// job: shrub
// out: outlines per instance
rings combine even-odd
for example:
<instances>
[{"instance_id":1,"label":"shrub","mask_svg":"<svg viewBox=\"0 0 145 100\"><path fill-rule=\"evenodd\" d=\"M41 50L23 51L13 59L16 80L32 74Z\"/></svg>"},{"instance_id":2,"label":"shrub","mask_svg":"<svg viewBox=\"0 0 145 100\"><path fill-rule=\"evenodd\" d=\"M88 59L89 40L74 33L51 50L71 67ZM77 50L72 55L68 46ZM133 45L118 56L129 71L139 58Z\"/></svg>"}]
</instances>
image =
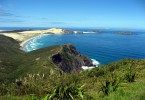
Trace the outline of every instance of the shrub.
<instances>
[{"instance_id":1,"label":"shrub","mask_svg":"<svg viewBox=\"0 0 145 100\"><path fill-rule=\"evenodd\" d=\"M51 80L51 87L53 87L51 91L49 96L48 97L49 99L64 100L80 99L83 99L84 97L84 89L82 88L85 86L80 83L80 76L79 78L77 73L73 74L64 74L64 75L60 77L56 80L55 79ZM47 99L47 96L46 97Z\"/></svg>"},{"instance_id":2,"label":"shrub","mask_svg":"<svg viewBox=\"0 0 145 100\"><path fill-rule=\"evenodd\" d=\"M127 80L129 82L134 82L135 80L136 73L135 68L134 68L131 66L130 65L126 71L125 76L125 80Z\"/></svg>"},{"instance_id":3,"label":"shrub","mask_svg":"<svg viewBox=\"0 0 145 100\"><path fill-rule=\"evenodd\" d=\"M83 85L79 87L78 87L74 84L70 84L66 85L62 85L56 86L54 90L49 97L49 99L65 100L73 100L77 98L82 99L84 98L84 94L83 87L85 85Z\"/></svg>"},{"instance_id":4,"label":"shrub","mask_svg":"<svg viewBox=\"0 0 145 100\"><path fill-rule=\"evenodd\" d=\"M47 81L44 74L42 74L42 75L38 73L39 74L29 74L25 77L18 79L16 79L16 81L12 83L9 84L11 85L7 84L0 84L0 92L1 90L3 94L5 95L9 94L7 95L15 96L30 95L34 95L38 97L45 96L43 95L48 94L49 90L50 90L49 81ZM2 87L3 85L3 89Z\"/></svg>"},{"instance_id":5,"label":"shrub","mask_svg":"<svg viewBox=\"0 0 145 100\"><path fill-rule=\"evenodd\" d=\"M0 96L2 96L6 94L7 94L8 90L7 89L7 85L4 83L0 83Z\"/></svg>"},{"instance_id":6,"label":"shrub","mask_svg":"<svg viewBox=\"0 0 145 100\"><path fill-rule=\"evenodd\" d=\"M117 77L115 77L117 76L113 74L115 73L111 74L111 77L106 79L103 84L101 81L101 90L105 95L109 95L110 93L116 91L121 81L121 78Z\"/></svg>"},{"instance_id":7,"label":"shrub","mask_svg":"<svg viewBox=\"0 0 145 100\"><path fill-rule=\"evenodd\" d=\"M95 68L91 70L90 69L87 73L86 71L88 77L94 77L94 76L98 77L104 75L106 71L104 68Z\"/></svg>"}]
</instances>

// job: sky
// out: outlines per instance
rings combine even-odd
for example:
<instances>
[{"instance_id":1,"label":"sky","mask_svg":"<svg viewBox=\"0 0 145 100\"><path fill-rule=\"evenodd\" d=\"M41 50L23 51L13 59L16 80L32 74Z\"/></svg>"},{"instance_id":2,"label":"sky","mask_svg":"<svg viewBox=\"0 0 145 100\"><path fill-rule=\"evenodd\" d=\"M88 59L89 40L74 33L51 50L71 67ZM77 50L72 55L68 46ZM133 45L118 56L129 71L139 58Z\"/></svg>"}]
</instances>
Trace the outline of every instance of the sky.
<instances>
[{"instance_id":1,"label":"sky","mask_svg":"<svg viewBox=\"0 0 145 100\"><path fill-rule=\"evenodd\" d=\"M141 29L145 29L145 0L0 0L0 27L83 27L104 28L124 28Z\"/></svg>"}]
</instances>

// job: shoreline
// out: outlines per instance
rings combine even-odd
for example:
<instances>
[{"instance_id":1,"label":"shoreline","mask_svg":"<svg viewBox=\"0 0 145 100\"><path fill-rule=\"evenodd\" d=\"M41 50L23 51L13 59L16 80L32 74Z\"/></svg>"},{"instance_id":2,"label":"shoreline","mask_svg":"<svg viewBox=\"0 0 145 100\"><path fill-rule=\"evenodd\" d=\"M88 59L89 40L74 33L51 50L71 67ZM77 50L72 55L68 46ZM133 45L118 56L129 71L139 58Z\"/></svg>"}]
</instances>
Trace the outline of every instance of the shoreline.
<instances>
[{"instance_id":1,"label":"shoreline","mask_svg":"<svg viewBox=\"0 0 145 100\"><path fill-rule=\"evenodd\" d=\"M24 51L25 51L24 49L27 43L32 40L40 36L48 34L78 34L82 33L80 34L91 33L96 33L96 30L94 31L89 32L88 30L88 32L78 31L64 29L58 28L49 28L51 29L37 30L20 30L18 31L14 30L8 31L10 32L6 31L2 32L2 34L8 37L10 37L18 41L20 45L20 49Z\"/></svg>"},{"instance_id":2,"label":"shoreline","mask_svg":"<svg viewBox=\"0 0 145 100\"><path fill-rule=\"evenodd\" d=\"M40 34L38 35L38 34L31 37L28 37L28 38L22 41L20 41L19 45L20 43L20 49L24 51L26 51L24 49L28 42L32 41L32 40L37 38L41 36L44 36L46 34Z\"/></svg>"},{"instance_id":3,"label":"shoreline","mask_svg":"<svg viewBox=\"0 0 145 100\"><path fill-rule=\"evenodd\" d=\"M81 34L79 33L83 34L83 32L79 31L69 30L58 28L49 28L51 29L37 30L28 30L22 31L24 30L20 31L22 30L18 31L13 31L13 30L8 32L6 31L2 32L3 35L9 37L10 37L18 41L20 45L20 49L23 50L24 50L25 45L30 41L40 36L50 34Z\"/></svg>"},{"instance_id":4,"label":"shoreline","mask_svg":"<svg viewBox=\"0 0 145 100\"><path fill-rule=\"evenodd\" d=\"M37 35L28 39L25 40L19 43L20 45L20 49L26 52L28 52L24 50L25 46L29 43L28 42L32 41L32 40L37 38L40 37L48 35L51 35L49 34L41 34Z\"/></svg>"},{"instance_id":5,"label":"shoreline","mask_svg":"<svg viewBox=\"0 0 145 100\"><path fill-rule=\"evenodd\" d=\"M27 44L27 43L36 38L42 36L47 35L49 34L35 33L29 33L31 34L27 33L3 33L2 35L12 38L17 41L19 42L20 48L21 50L26 51L24 49Z\"/></svg>"},{"instance_id":6,"label":"shoreline","mask_svg":"<svg viewBox=\"0 0 145 100\"><path fill-rule=\"evenodd\" d=\"M25 45L30 41L40 36L50 34L69 34L74 32L70 30L66 30L58 28L50 28L52 29L38 30L28 30L24 31L20 32L22 31L18 32L14 31L15 32L3 32L2 34L5 36L10 37L14 39L19 42L20 45L20 49L23 50L24 50Z\"/></svg>"}]
</instances>

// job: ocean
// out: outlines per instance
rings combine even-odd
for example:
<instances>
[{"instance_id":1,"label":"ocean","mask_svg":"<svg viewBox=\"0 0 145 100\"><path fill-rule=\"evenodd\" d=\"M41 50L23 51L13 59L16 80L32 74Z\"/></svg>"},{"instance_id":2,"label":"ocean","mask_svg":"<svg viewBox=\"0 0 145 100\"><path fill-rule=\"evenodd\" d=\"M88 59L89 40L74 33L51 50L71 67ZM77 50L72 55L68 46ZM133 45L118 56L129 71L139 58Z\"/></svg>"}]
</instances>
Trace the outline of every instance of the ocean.
<instances>
[{"instance_id":1,"label":"ocean","mask_svg":"<svg viewBox=\"0 0 145 100\"><path fill-rule=\"evenodd\" d=\"M80 53L88 56L92 59L94 59L98 61L101 65L103 65L126 58L143 59L145 58L145 31L134 30L132 35L127 35L117 34L113 31L115 30L111 30L107 29L109 30L103 30L103 32L101 33L97 33L79 34L74 34L56 35L46 35L38 37L32 40L25 45L24 50L28 52L31 51L41 48L61 44L67 44L69 43L74 45ZM76 30L78 30L85 31L89 29L73 29ZM45 29L44 27L43 29Z\"/></svg>"}]
</instances>

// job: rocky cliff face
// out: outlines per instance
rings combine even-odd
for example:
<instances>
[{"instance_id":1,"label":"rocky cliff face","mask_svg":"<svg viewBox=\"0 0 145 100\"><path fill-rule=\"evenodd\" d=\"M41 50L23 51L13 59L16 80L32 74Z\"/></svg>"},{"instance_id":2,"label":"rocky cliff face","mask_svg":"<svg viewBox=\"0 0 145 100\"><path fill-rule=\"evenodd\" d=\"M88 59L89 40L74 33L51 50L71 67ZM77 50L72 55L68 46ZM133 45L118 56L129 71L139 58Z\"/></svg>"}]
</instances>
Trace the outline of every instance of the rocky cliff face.
<instances>
[{"instance_id":1,"label":"rocky cliff face","mask_svg":"<svg viewBox=\"0 0 145 100\"><path fill-rule=\"evenodd\" d=\"M83 69L80 67L85 66L93 66L91 59L90 60L87 56L83 55L80 54L73 45L69 44L67 45L62 45L61 49L58 53L53 55L51 58L52 60L59 68L65 72L69 73L75 71L80 71Z\"/></svg>"}]
</instances>

